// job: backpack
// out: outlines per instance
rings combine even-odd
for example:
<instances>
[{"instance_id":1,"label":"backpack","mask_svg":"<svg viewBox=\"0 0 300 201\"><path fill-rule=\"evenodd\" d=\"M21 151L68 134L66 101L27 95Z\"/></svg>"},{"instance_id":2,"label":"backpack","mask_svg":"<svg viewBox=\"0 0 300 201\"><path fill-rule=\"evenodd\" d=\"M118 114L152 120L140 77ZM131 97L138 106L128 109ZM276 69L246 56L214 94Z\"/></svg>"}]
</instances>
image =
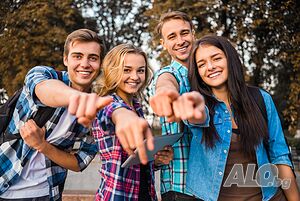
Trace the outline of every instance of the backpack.
<instances>
[{"instance_id":1,"label":"backpack","mask_svg":"<svg viewBox=\"0 0 300 201\"><path fill-rule=\"evenodd\" d=\"M10 134L7 130L7 128L11 119L13 118L13 115L15 108L17 102L23 89L23 87L22 87L15 92L13 96L8 99L0 108L0 123L1 121L0 128L0 145L2 145L2 143L16 139L20 139L21 138L20 133L12 134ZM48 120L52 117L56 109L57 108L47 107L39 107L37 112L36 113L33 117L31 117L40 128L44 126ZM60 71L56 71L58 75L58 79L62 81L62 74Z\"/></svg>"},{"instance_id":2,"label":"backpack","mask_svg":"<svg viewBox=\"0 0 300 201\"><path fill-rule=\"evenodd\" d=\"M252 86L248 86L248 89L251 95L255 100L256 104L257 104L262 114L264 119L265 119L266 123L268 123L268 120L267 111L263 96L262 95L259 88L257 87ZM295 177L296 179L296 175L294 171L294 167L293 163L292 156L290 149L289 148L289 152L288 156L291 162L292 166L292 170ZM264 141L263 143L265 148L267 151L268 158L270 159L269 152L268 153L269 145L268 143ZM288 147L290 147L285 136L284 135L285 142Z\"/></svg>"}]
</instances>

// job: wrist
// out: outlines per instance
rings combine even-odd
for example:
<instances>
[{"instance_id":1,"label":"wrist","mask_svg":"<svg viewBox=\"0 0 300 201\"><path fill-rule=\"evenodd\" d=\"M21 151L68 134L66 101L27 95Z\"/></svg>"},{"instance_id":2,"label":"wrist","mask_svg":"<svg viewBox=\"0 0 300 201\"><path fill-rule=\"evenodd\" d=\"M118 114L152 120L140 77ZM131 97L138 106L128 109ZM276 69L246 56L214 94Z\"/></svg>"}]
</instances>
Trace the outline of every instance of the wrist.
<instances>
[{"instance_id":1,"label":"wrist","mask_svg":"<svg viewBox=\"0 0 300 201\"><path fill-rule=\"evenodd\" d=\"M47 141L44 141L36 147L36 150L41 153L42 153L46 152L44 151L48 149L47 148L48 142Z\"/></svg>"}]
</instances>

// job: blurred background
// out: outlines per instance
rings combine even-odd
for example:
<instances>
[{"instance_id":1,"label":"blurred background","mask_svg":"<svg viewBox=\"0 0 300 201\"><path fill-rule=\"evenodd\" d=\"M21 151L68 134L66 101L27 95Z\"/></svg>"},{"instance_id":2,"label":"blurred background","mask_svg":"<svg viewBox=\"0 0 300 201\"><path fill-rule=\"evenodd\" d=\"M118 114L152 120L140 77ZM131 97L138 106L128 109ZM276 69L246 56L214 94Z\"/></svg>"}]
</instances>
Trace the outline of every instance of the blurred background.
<instances>
[{"instance_id":1,"label":"blurred background","mask_svg":"<svg viewBox=\"0 0 300 201\"><path fill-rule=\"evenodd\" d=\"M161 14L167 11L178 10L188 13L195 25L196 36L200 37L206 34L215 34L225 36L231 40L239 52L245 68L245 77L249 84L261 87L271 93L275 102L281 119L285 134L291 147L296 170L300 170L300 114L300 31L300 1L294 0L204 0L68 0L1 0L0 5L0 106L19 88L23 85L24 78L29 69L37 65L48 65L60 70L64 69L62 59L64 42L68 34L77 28L88 28L95 31L103 37L107 50L121 43L131 43L141 47L147 52L152 68L156 70L171 60L159 44L159 38L154 34L154 29ZM87 176L78 176L72 173L66 185L66 190L77 190L81 188L84 192L95 191L99 183L91 182L97 173L100 161L92 161L96 168L82 172ZM152 113L147 103L149 91L145 90L144 107L147 112L147 118L157 134L159 134L158 122ZM87 179L91 184L90 189L86 189L80 184L74 187L70 184L79 183L79 179Z\"/></svg>"}]
</instances>

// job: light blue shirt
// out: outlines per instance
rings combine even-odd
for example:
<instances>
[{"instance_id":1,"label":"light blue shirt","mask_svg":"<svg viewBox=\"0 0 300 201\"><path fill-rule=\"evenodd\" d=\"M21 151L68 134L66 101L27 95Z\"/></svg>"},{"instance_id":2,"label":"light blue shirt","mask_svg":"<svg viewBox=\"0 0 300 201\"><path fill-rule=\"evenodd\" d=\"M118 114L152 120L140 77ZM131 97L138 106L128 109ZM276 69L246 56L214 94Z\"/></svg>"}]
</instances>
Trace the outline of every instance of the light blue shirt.
<instances>
[{"instance_id":1,"label":"light blue shirt","mask_svg":"<svg viewBox=\"0 0 300 201\"><path fill-rule=\"evenodd\" d=\"M189 162L187 180L187 189L196 196L206 201L214 201L218 199L219 193L220 191L226 164L228 153L230 146L232 131L232 125L229 111L228 111L224 102L219 102L215 108L215 114L213 120L217 131L221 139L216 143L214 149L206 148L204 144L201 142L203 131L201 127L193 125L189 125L193 134L190 150ZM279 118L275 107L271 97L267 92L261 90L265 103L267 112L268 120L269 142L268 140L269 147L268 154L262 142L256 149L256 157L258 168L262 167L265 164L271 163L274 164L285 164L289 166L292 166L291 162L288 156L289 150L284 138L284 136ZM269 200L274 196L277 191L277 187L273 185L269 187L261 187L263 199L263 201Z\"/></svg>"},{"instance_id":2,"label":"light blue shirt","mask_svg":"<svg viewBox=\"0 0 300 201\"><path fill-rule=\"evenodd\" d=\"M186 188L186 177L188 169L187 167L189 152L191 135L190 131L186 125L182 123L182 129L179 123L175 122L170 123L166 122L166 118L162 117L160 121L162 129L162 135L169 135L183 132L184 134L182 138L172 146L174 151L174 157L172 161L168 165L164 165L160 168L161 170L161 194L165 193L169 191L174 191L186 194L191 195ZM159 76L164 73L170 73L175 77L177 82L179 86L179 95L190 91L190 86L188 78L188 70L186 67L175 61L172 61L170 65L162 68L155 74L154 79L151 85L152 95L155 94L156 83Z\"/></svg>"}]
</instances>

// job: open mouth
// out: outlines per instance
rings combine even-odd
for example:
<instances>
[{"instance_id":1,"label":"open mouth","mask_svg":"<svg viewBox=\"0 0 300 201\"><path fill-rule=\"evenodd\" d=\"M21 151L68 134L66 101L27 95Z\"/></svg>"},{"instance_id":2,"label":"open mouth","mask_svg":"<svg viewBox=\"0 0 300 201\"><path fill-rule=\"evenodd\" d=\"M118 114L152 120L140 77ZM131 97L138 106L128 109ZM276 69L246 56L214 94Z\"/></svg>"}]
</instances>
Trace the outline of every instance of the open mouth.
<instances>
[{"instance_id":1,"label":"open mouth","mask_svg":"<svg viewBox=\"0 0 300 201\"><path fill-rule=\"evenodd\" d=\"M212 78L214 78L220 75L222 73L219 71L208 75L207 77Z\"/></svg>"},{"instance_id":2,"label":"open mouth","mask_svg":"<svg viewBox=\"0 0 300 201\"><path fill-rule=\"evenodd\" d=\"M125 83L131 86L135 87L139 85L139 82L127 82Z\"/></svg>"},{"instance_id":3,"label":"open mouth","mask_svg":"<svg viewBox=\"0 0 300 201\"><path fill-rule=\"evenodd\" d=\"M85 76L91 75L93 73L90 71L77 71L77 73L78 73Z\"/></svg>"}]
</instances>

